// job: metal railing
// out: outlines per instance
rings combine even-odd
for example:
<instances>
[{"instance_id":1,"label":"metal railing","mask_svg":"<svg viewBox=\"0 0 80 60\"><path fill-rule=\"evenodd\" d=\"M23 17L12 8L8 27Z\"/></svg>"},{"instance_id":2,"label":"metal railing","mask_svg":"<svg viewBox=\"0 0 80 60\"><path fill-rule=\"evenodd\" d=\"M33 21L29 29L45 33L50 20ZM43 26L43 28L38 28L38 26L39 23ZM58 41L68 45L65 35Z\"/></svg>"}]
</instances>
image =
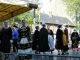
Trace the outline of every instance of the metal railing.
<instances>
[{"instance_id":1,"label":"metal railing","mask_svg":"<svg viewBox=\"0 0 80 60\"><path fill-rule=\"evenodd\" d=\"M21 54L9 53L3 53L5 57L5 59L3 60L80 60L80 56L72 55L59 55L47 54Z\"/></svg>"},{"instance_id":2,"label":"metal railing","mask_svg":"<svg viewBox=\"0 0 80 60\"><path fill-rule=\"evenodd\" d=\"M4 55L4 60L17 60L17 55L13 53L3 53Z\"/></svg>"},{"instance_id":3,"label":"metal railing","mask_svg":"<svg viewBox=\"0 0 80 60\"><path fill-rule=\"evenodd\" d=\"M80 60L80 56L76 56L64 55L53 55L49 54L51 55L41 54L20 54L19 53L18 58L17 60Z\"/></svg>"}]
</instances>

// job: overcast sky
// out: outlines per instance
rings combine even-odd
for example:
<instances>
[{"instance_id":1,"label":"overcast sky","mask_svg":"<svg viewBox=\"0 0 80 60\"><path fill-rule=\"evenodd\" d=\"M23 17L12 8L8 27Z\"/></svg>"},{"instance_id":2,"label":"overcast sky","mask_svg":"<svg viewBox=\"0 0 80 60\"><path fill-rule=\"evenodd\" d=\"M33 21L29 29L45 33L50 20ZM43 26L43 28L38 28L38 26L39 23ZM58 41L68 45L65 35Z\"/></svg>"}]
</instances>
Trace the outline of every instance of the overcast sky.
<instances>
[{"instance_id":1,"label":"overcast sky","mask_svg":"<svg viewBox=\"0 0 80 60\"><path fill-rule=\"evenodd\" d=\"M41 0L42 4L43 2L43 8L42 6L41 12L44 11L47 13L48 11L49 13L50 8L50 4L49 0Z\"/></svg>"}]
</instances>

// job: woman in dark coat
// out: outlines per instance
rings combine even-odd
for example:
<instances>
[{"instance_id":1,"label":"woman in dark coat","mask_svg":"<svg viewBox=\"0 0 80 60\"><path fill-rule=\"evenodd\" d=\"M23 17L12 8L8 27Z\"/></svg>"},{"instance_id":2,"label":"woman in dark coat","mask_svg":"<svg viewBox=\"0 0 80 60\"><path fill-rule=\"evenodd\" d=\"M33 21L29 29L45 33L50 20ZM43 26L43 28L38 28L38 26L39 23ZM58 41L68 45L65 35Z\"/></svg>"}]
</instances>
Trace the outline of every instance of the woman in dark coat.
<instances>
[{"instance_id":1,"label":"woman in dark coat","mask_svg":"<svg viewBox=\"0 0 80 60\"><path fill-rule=\"evenodd\" d=\"M36 28L36 29L33 35L33 41L32 46L32 50L36 50L35 53L39 53L39 41L38 43L39 37L39 26L34 27Z\"/></svg>"},{"instance_id":2,"label":"woman in dark coat","mask_svg":"<svg viewBox=\"0 0 80 60\"><path fill-rule=\"evenodd\" d=\"M39 51L41 52L45 52L49 50L51 49L49 49L48 40L48 32L46 28L44 27L46 26L45 23L42 23L42 27L43 26L40 30L39 37Z\"/></svg>"},{"instance_id":3,"label":"woman in dark coat","mask_svg":"<svg viewBox=\"0 0 80 60\"><path fill-rule=\"evenodd\" d=\"M79 40L79 36L77 31L76 30L75 28L73 32L71 35L72 45L72 49L75 50L75 49L73 48L78 48ZM77 50L78 50L79 49L77 49Z\"/></svg>"},{"instance_id":4,"label":"woman in dark coat","mask_svg":"<svg viewBox=\"0 0 80 60\"><path fill-rule=\"evenodd\" d=\"M59 25L56 33L56 42L57 46L56 47L58 51L58 55L60 55L60 49L62 52L63 53L62 49L63 51L63 43L62 39L63 31L61 29L61 25Z\"/></svg>"},{"instance_id":5,"label":"woman in dark coat","mask_svg":"<svg viewBox=\"0 0 80 60\"><path fill-rule=\"evenodd\" d=\"M5 20L4 25L6 27L2 28L1 33L1 51L4 53L9 53L10 51L11 46L10 39L12 39L12 31L10 27L8 27L8 21L6 21Z\"/></svg>"}]
</instances>

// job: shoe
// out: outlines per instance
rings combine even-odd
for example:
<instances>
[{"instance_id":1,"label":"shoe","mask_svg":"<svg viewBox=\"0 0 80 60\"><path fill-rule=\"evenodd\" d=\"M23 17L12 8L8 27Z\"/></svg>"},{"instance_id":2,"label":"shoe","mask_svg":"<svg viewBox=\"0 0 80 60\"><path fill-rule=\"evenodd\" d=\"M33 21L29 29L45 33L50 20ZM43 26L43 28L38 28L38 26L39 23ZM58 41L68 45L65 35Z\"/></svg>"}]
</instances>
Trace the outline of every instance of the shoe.
<instances>
[{"instance_id":1,"label":"shoe","mask_svg":"<svg viewBox=\"0 0 80 60\"><path fill-rule=\"evenodd\" d=\"M77 51L79 51L79 48L77 48Z\"/></svg>"},{"instance_id":2,"label":"shoe","mask_svg":"<svg viewBox=\"0 0 80 60\"><path fill-rule=\"evenodd\" d=\"M40 52L35 52L35 54L40 54Z\"/></svg>"},{"instance_id":3,"label":"shoe","mask_svg":"<svg viewBox=\"0 0 80 60\"><path fill-rule=\"evenodd\" d=\"M74 47L72 50L75 51Z\"/></svg>"},{"instance_id":4,"label":"shoe","mask_svg":"<svg viewBox=\"0 0 80 60\"><path fill-rule=\"evenodd\" d=\"M60 55L59 53L58 55Z\"/></svg>"},{"instance_id":5,"label":"shoe","mask_svg":"<svg viewBox=\"0 0 80 60\"><path fill-rule=\"evenodd\" d=\"M64 53L61 54L64 55Z\"/></svg>"},{"instance_id":6,"label":"shoe","mask_svg":"<svg viewBox=\"0 0 80 60\"><path fill-rule=\"evenodd\" d=\"M54 51L54 49L51 49L51 51Z\"/></svg>"},{"instance_id":7,"label":"shoe","mask_svg":"<svg viewBox=\"0 0 80 60\"><path fill-rule=\"evenodd\" d=\"M66 54L69 54L69 52L66 52Z\"/></svg>"}]
</instances>

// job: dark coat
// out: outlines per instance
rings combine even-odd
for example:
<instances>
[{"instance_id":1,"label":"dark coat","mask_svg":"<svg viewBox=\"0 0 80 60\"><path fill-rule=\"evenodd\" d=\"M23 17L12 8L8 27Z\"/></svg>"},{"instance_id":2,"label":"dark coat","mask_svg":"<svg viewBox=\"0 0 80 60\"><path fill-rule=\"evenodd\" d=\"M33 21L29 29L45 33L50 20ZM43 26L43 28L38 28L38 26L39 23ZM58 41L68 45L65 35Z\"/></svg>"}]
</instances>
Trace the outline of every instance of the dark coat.
<instances>
[{"instance_id":1,"label":"dark coat","mask_svg":"<svg viewBox=\"0 0 80 60\"><path fill-rule=\"evenodd\" d=\"M67 42L68 40L68 29L66 28L65 27L64 32L66 36Z\"/></svg>"},{"instance_id":2,"label":"dark coat","mask_svg":"<svg viewBox=\"0 0 80 60\"><path fill-rule=\"evenodd\" d=\"M49 50L51 49L49 49L48 40L48 32L46 28L41 28L39 35L39 51L41 52L45 52Z\"/></svg>"},{"instance_id":3,"label":"dark coat","mask_svg":"<svg viewBox=\"0 0 80 60\"><path fill-rule=\"evenodd\" d=\"M71 35L72 44L72 48L78 48L78 42L79 44L78 40L79 42L79 37L78 32L73 32ZM76 39L73 39L73 37L76 37Z\"/></svg>"},{"instance_id":4,"label":"dark coat","mask_svg":"<svg viewBox=\"0 0 80 60\"><path fill-rule=\"evenodd\" d=\"M7 28L9 29L2 28L1 35L1 51L4 53L9 53L10 51L11 46L10 39L12 39L12 32L11 28Z\"/></svg>"},{"instance_id":5,"label":"dark coat","mask_svg":"<svg viewBox=\"0 0 80 60\"><path fill-rule=\"evenodd\" d=\"M33 35L33 41L32 46L32 50L38 50L39 48L38 44L39 45L38 39L39 41L39 31L37 30L36 29Z\"/></svg>"},{"instance_id":6,"label":"dark coat","mask_svg":"<svg viewBox=\"0 0 80 60\"><path fill-rule=\"evenodd\" d=\"M56 40L57 45L56 48L59 49L63 49L63 44L62 39L63 31L59 29L57 29L56 36L57 42Z\"/></svg>"},{"instance_id":7,"label":"dark coat","mask_svg":"<svg viewBox=\"0 0 80 60\"><path fill-rule=\"evenodd\" d=\"M22 40L20 39L23 38L24 35L28 40L29 41L31 41L31 32L29 26L24 26L26 27L22 27L18 29L19 39L18 41Z\"/></svg>"}]
</instances>

